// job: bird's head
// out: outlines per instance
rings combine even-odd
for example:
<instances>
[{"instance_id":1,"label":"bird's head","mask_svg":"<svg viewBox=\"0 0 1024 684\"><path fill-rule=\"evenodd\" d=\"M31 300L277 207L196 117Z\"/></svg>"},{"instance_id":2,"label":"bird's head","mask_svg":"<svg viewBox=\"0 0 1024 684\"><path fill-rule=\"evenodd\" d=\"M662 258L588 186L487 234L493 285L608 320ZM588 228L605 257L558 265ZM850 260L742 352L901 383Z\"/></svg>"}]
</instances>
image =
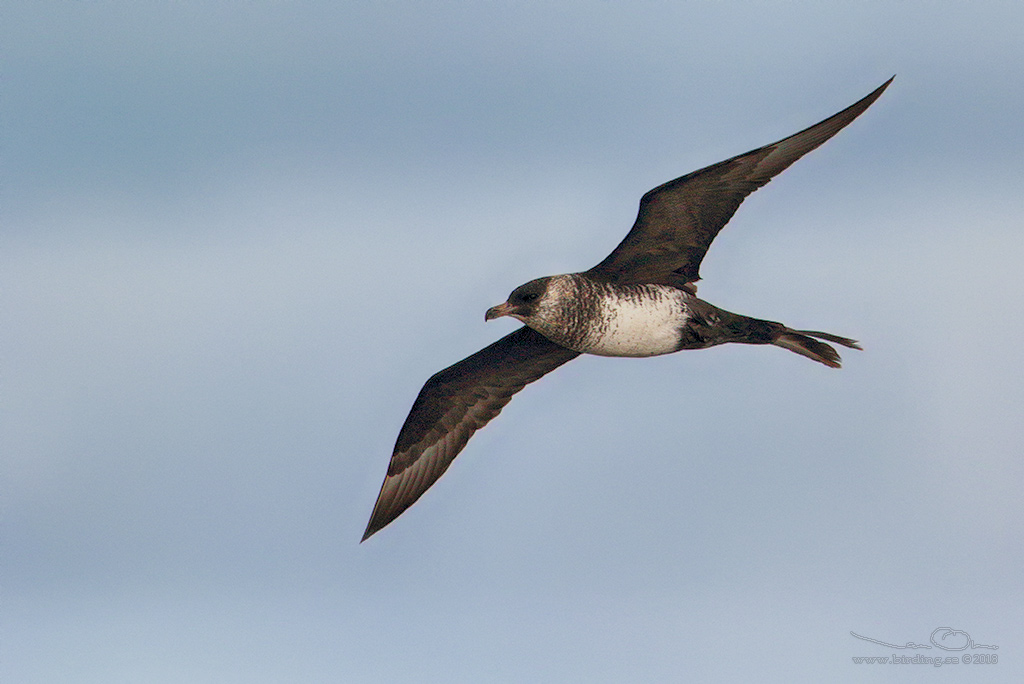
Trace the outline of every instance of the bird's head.
<instances>
[{"instance_id":1,"label":"bird's head","mask_svg":"<svg viewBox=\"0 0 1024 684\"><path fill-rule=\"evenodd\" d=\"M485 314L485 321L504 316L510 316L526 323L538 315L542 316L551 303L553 298L550 286L553 277L547 277L533 280L514 289L505 303L489 308Z\"/></svg>"}]
</instances>

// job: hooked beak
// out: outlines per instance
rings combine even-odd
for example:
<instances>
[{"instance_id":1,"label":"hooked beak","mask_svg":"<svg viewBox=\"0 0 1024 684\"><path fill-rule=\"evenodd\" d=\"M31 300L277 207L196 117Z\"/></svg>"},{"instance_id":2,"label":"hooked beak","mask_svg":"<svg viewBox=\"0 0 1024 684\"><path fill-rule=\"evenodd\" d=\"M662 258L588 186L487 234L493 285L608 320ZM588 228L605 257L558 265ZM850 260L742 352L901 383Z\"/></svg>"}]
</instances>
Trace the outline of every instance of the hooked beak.
<instances>
[{"instance_id":1,"label":"hooked beak","mask_svg":"<svg viewBox=\"0 0 1024 684\"><path fill-rule=\"evenodd\" d=\"M506 301L505 303L492 307L485 312L485 322L499 317L510 315L514 312L514 307Z\"/></svg>"}]
</instances>

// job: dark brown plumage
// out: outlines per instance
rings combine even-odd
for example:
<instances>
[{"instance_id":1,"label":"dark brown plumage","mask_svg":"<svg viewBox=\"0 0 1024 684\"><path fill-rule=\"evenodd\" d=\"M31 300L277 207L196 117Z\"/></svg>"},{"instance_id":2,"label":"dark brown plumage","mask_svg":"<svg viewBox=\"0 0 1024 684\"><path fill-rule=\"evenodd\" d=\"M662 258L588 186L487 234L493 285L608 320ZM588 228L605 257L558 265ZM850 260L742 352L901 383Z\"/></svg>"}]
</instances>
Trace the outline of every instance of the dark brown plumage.
<instances>
[{"instance_id":1,"label":"dark brown plumage","mask_svg":"<svg viewBox=\"0 0 1024 684\"><path fill-rule=\"evenodd\" d=\"M666 286L694 294L700 264L712 241L737 210L743 199L811 150L823 143L863 113L894 80L890 79L866 97L828 119L777 142L718 163L663 184L643 195L635 224L621 243L598 265L578 275L595 282L619 285L644 284ZM529 327L523 327L430 378L422 388L397 439L385 480L362 540L380 530L413 504L444 472L475 431L495 417L517 391L580 354L560 345ZM693 298L711 314L752 328L747 338L723 339L702 346L728 341L776 344L833 367L840 366L837 352L814 337L857 349L855 341L825 333L790 330L782 325L727 313ZM510 314L522 318L544 292L546 278L518 287L507 303L488 311L487 318ZM687 334L701 333L693 324ZM694 313L702 309L695 303Z\"/></svg>"},{"instance_id":2,"label":"dark brown plumage","mask_svg":"<svg viewBox=\"0 0 1024 684\"><path fill-rule=\"evenodd\" d=\"M553 343L525 325L489 346L431 377L421 390L399 434L384 482L363 540L382 528L418 499L444 472L475 431L494 418L517 391L580 354Z\"/></svg>"},{"instance_id":3,"label":"dark brown plumage","mask_svg":"<svg viewBox=\"0 0 1024 684\"><path fill-rule=\"evenodd\" d=\"M638 216L632 229L610 255L587 273L593 277L623 283L657 283L682 287L699 279L699 266L713 240L734 214L744 199L808 152L819 146L863 113L882 93L892 81L893 77L863 99L823 121L775 143L734 157L670 181L646 193L641 200Z\"/></svg>"}]
</instances>

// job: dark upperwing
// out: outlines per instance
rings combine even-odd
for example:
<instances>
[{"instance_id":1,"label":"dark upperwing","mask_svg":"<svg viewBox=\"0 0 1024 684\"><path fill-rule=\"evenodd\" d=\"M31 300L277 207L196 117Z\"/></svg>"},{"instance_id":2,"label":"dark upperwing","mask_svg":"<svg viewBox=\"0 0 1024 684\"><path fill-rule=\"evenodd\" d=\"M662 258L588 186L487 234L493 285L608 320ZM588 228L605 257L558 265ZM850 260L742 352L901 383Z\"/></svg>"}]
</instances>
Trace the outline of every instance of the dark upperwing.
<instances>
[{"instance_id":1,"label":"dark upperwing","mask_svg":"<svg viewBox=\"0 0 1024 684\"><path fill-rule=\"evenodd\" d=\"M802 156L838 132L873 103L890 83L890 79L867 97L825 121L776 143L691 173L652 190L642 197L638 219L628 235L606 259L586 273L593 277L624 283L647 282L684 287L698 279L699 264L713 239L734 213L744 198ZM519 390L579 355L556 344L529 328L523 327L430 378L422 388L398 436L386 476L362 541L383 528L414 503L445 471L475 431L493 419Z\"/></svg>"},{"instance_id":2,"label":"dark upperwing","mask_svg":"<svg viewBox=\"0 0 1024 684\"><path fill-rule=\"evenodd\" d=\"M714 238L732 217L743 200L805 154L819 146L859 116L877 99L893 80L894 76L858 102L819 123L780 141L715 164L668 182L646 193L641 200L636 222L622 242L598 265L586 272L591 277L619 283L651 283L685 287L699 279L699 266Z\"/></svg>"},{"instance_id":3,"label":"dark upperwing","mask_svg":"<svg viewBox=\"0 0 1024 684\"><path fill-rule=\"evenodd\" d=\"M398 436L386 477L362 540L366 539L392 521L411 505L441 476L475 431L493 419L518 391L579 354L557 345L525 325L489 346L431 377L421 390Z\"/></svg>"}]
</instances>

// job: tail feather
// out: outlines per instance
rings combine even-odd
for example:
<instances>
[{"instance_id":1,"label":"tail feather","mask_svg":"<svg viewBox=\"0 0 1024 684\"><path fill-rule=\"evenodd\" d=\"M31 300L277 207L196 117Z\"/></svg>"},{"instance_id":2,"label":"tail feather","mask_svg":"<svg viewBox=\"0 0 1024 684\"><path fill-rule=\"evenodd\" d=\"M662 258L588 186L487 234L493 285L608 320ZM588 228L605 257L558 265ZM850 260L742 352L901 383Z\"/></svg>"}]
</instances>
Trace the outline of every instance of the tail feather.
<instances>
[{"instance_id":1,"label":"tail feather","mask_svg":"<svg viewBox=\"0 0 1024 684\"><path fill-rule=\"evenodd\" d=\"M750 317L726 311L695 298L688 302L691 316L684 331L691 337L681 340L680 348L704 348L723 343L772 344L784 348L833 368L841 368L841 359L836 350L825 342L830 342L847 348L860 349L859 343L855 340L819 331L795 330L777 322Z\"/></svg>"},{"instance_id":2,"label":"tail feather","mask_svg":"<svg viewBox=\"0 0 1024 684\"><path fill-rule=\"evenodd\" d=\"M785 328L772 343L833 368L841 368L841 360L837 351L831 346L814 338L825 340L853 349L862 349L857 341L851 339L816 331L800 331Z\"/></svg>"},{"instance_id":3,"label":"tail feather","mask_svg":"<svg viewBox=\"0 0 1024 684\"><path fill-rule=\"evenodd\" d=\"M862 350L857 340L847 338L827 333L816 331L811 331L800 330L796 331L792 331L800 334L836 343L846 347L855 349Z\"/></svg>"}]
</instances>

